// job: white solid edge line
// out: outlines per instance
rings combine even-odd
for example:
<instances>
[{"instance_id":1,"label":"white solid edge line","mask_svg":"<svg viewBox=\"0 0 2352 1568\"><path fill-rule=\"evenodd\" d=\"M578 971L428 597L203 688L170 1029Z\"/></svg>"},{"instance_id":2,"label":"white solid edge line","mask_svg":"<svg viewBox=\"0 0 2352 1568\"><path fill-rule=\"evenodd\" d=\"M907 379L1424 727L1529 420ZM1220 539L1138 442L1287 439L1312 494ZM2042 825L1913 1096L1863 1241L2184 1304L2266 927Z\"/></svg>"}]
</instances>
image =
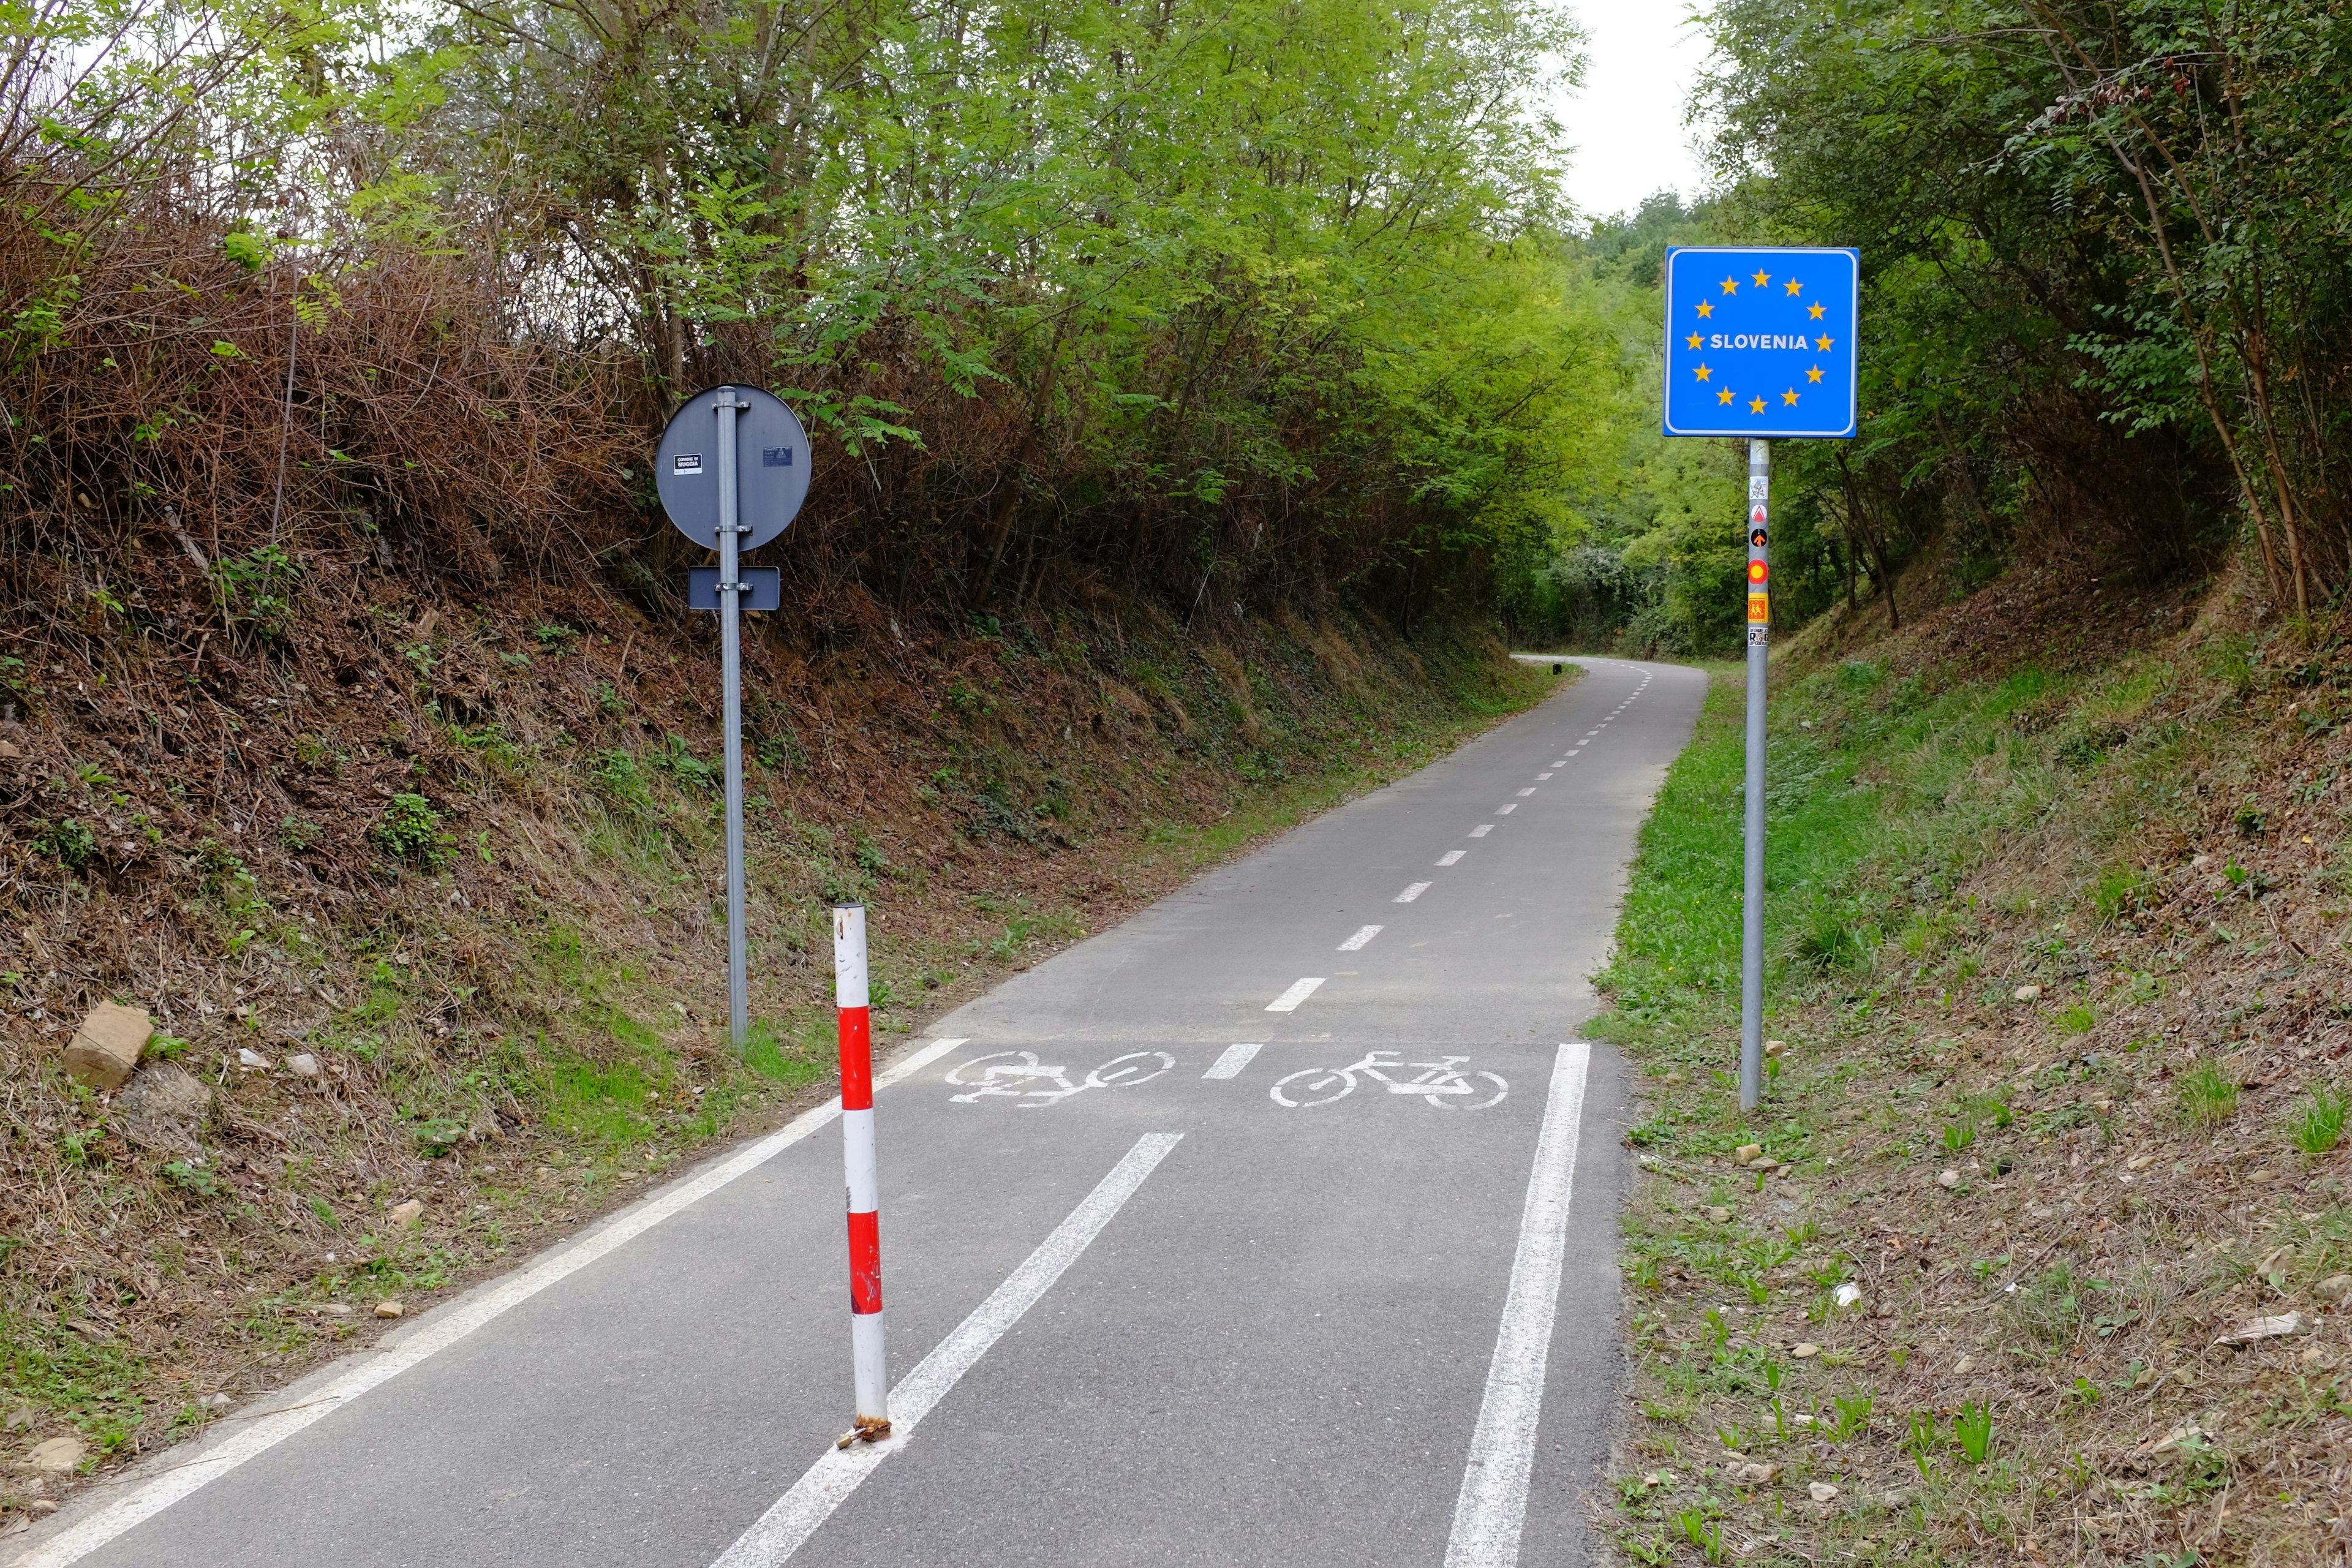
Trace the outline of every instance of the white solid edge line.
<instances>
[{"instance_id":1,"label":"white solid edge line","mask_svg":"<svg viewBox=\"0 0 2352 1568\"><path fill-rule=\"evenodd\" d=\"M1266 1005L1265 1011L1287 1013L1293 1011L1325 983L1324 977L1307 977L1297 981L1279 996Z\"/></svg>"},{"instance_id":2,"label":"white solid edge line","mask_svg":"<svg viewBox=\"0 0 2352 1568\"><path fill-rule=\"evenodd\" d=\"M1433 884L1427 881L1422 881L1409 885L1397 895L1392 901L1400 903L1408 903L1413 901Z\"/></svg>"},{"instance_id":3,"label":"white solid edge line","mask_svg":"<svg viewBox=\"0 0 2352 1568\"><path fill-rule=\"evenodd\" d=\"M1444 1559L1444 1568L1515 1568L1528 1493L1568 1228L1590 1047L1570 1041L1559 1048L1531 1174L1499 1330L1474 1433Z\"/></svg>"},{"instance_id":4,"label":"white solid edge line","mask_svg":"<svg viewBox=\"0 0 2352 1568\"><path fill-rule=\"evenodd\" d=\"M1364 947L1384 929L1381 924L1369 924L1360 928L1339 945L1337 951L1345 952L1359 951Z\"/></svg>"},{"instance_id":5,"label":"white solid edge line","mask_svg":"<svg viewBox=\"0 0 2352 1568\"><path fill-rule=\"evenodd\" d=\"M299 1405L258 1414L212 1448L167 1471L16 1559L14 1568L64 1568L359 1397L483 1327L501 1315L748 1173L838 1118L841 1105L837 1096L701 1173L651 1196L579 1241L420 1322L413 1333L308 1394ZM968 1039L937 1039L877 1078L877 1089L917 1073Z\"/></svg>"},{"instance_id":6,"label":"white solid edge line","mask_svg":"<svg viewBox=\"0 0 2352 1568\"><path fill-rule=\"evenodd\" d=\"M1262 1048L1262 1043L1236 1043L1227 1047L1202 1076L1206 1079L1234 1079Z\"/></svg>"},{"instance_id":7,"label":"white solid edge line","mask_svg":"<svg viewBox=\"0 0 2352 1568\"><path fill-rule=\"evenodd\" d=\"M785 1562L873 1470L908 1442L915 1427L1009 1328L1019 1321L1087 1248L1183 1135L1180 1133L1146 1133L1046 1239L978 1307L888 1394L893 1435L882 1442L826 1450L782 1497L716 1561L712 1568L772 1568Z\"/></svg>"}]
</instances>

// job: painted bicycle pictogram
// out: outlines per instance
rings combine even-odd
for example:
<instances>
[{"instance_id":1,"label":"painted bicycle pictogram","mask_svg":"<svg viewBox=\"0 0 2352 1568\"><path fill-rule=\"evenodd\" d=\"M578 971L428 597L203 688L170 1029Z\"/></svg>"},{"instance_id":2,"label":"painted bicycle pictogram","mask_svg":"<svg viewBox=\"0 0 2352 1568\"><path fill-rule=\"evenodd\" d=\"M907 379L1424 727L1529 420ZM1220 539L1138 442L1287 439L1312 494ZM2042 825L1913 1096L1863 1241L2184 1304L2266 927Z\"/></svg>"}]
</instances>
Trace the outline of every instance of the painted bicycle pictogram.
<instances>
[{"instance_id":1,"label":"painted bicycle pictogram","mask_svg":"<svg viewBox=\"0 0 2352 1568\"><path fill-rule=\"evenodd\" d=\"M953 1103L973 1103L987 1098L1016 1098L1024 1110L1053 1105L1086 1090L1131 1087L1150 1081L1174 1068L1174 1058L1155 1050L1122 1055L1089 1070L1075 1082L1065 1067L1044 1065L1034 1052L1021 1050L988 1054L961 1062L945 1074L949 1083L969 1087L969 1092L950 1097Z\"/></svg>"},{"instance_id":2,"label":"painted bicycle pictogram","mask_svg":"<svg viewBox=\"0 0 2352 1568\"><path fill-rule=\"evenodd\" d=\"M1501 1101L1508 1092L1506 1080L1491 1071L1464 1069L1467 1056L1446 1056L1433 1061L1405 1062L1401 1052L1371 1050L1349 1067L1302 1069L1279 1079L1270 1089L1271 1098L1285 1108L1304 1109L1332 1103L1352 1092L1362 1080L1382 1085L1390 1093L1422 1097L1431 1107L1467 1110L1486 1109Z\"/></svg>"}]
</instances>

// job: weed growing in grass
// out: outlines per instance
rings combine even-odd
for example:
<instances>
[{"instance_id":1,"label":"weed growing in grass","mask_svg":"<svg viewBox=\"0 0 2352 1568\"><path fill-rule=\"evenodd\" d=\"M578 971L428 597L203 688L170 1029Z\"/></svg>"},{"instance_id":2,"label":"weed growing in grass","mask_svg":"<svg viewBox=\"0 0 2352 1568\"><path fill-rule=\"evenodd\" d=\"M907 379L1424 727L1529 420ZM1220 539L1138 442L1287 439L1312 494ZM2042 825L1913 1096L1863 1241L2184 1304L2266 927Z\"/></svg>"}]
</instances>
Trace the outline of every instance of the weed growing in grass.
<instances>
[{"instance_id":1,"label":"weed growing in grass","mask_svg":"<svg viewBox=\"0 0 2352 1568\"><path fill-rule=\"evenodd\" d=\"M1966 1402L1953 1422L1954 1441L1969 1464L1979 1465L1985 1463L1990 1454L1992 1438L1992 1423L1990 1405L1984 1402Z\"/></svg>"},{"instance_id":2,"label":"weed growing in grass","mask_svg":"<svg viewBox=\"0 0 2352 1568\"><path fill-rule=\"evenodd\" d=\"M1725 1552L1722 1530L1719 1523L1709 1520L1699 1510L1686 1510L1677 1513L1676 1522L1688 1542L1700 1552L1707 1563L1719 1563L1724 1561Z\"/></svg>"},{"instance_id":3,"label":"weed growing in grass","mask_svg":"<svg viewBox=\"0 0 2352 1568\"><path fill-rule=\"evenodd\" d=\"M2315 1156L2334 1151L2342 1137L2347 1110L2347 1097L2343 1092L2325 1085L2315 1089L2294 1129L2294 1142L2302 1152Z\"/></svg>"},{"instance_id":4,"label":"weed growing in grass","mask_svg":"<svg viewBox=\"0 0 2352 1568\"><path fill-rule=\"evenodd\" d=\"M2213 1062L2202 1062L2180 1078L2178 1092L2179 1114L2184 1121L2199 1129L2212 1130L2230 1118L2236 1110L2240 1086Z\"/></svg>"}]
</instances>

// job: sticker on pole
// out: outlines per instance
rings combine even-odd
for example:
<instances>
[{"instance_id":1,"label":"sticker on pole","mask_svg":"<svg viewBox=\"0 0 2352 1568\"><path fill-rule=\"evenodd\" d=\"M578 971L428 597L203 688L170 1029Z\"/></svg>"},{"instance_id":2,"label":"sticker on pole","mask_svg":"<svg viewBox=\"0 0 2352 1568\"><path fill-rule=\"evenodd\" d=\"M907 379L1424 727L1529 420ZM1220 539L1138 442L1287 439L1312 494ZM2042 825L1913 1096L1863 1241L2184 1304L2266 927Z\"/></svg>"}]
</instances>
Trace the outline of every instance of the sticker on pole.
<instances>
[{"instance_id":1,"label":"sticker on pole","mask_svg":"<svg viewBox=\"0 0 2352 1568\"><path fill-rule=\"evenodd\" d=\"M672 417L662 437L656 458L656 489L667 514L682 534L705 548L718 549L720 393L730 392L735 401L736 484L740 521L750 530L740 537L741 549L756 548L782 534L804 502L811 478L811 452L805 430L790 408L775 396L754 386L709 388L689 398Z\"/></svg>"},{"instance_id":2,"label":"sticker on pole","mask_svg":"<svg viewBox=\"0 0 2352 1568\"><path fill-rule=\"evenodd\" d=\"M1858 402L1858 252L1849 248L1687 247L1666 252L1664 432L1666 436L1846 438L1856 434Z\"/></svg>"}]
</instances>

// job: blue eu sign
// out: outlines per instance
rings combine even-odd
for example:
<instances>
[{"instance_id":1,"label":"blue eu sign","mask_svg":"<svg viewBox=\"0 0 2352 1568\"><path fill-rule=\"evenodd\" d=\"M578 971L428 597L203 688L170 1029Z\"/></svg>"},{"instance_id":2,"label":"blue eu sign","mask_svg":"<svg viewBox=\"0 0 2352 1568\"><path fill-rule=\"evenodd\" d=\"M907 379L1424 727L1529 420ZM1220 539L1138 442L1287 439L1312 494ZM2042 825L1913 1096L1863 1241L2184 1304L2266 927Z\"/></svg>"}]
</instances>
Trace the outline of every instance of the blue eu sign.
<instances>
[{"instance_id":1,"label":"blue eu sign","mask_svg":"<svg viewBox=\"0 0 2352 1568\"><path fill-rule=\"evenodd\" d=\"M1670 249L1666 255L1664 433L1669 437L1852 437L1857 427L1858 251L1843 248L1771 248L1692 247Z\"/></svg>"}]
</instances>

